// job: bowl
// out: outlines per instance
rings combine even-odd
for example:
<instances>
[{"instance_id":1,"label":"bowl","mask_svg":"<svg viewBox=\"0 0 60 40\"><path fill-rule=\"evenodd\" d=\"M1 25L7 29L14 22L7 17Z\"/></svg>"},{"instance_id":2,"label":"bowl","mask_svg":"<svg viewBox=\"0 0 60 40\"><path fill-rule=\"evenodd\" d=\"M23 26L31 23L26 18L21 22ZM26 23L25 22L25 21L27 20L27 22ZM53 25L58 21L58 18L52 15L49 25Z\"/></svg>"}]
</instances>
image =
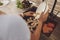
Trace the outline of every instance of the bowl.
<instances>
[{"instance_id":1,"label":"bowl","mask_svg":"<svg viewBox=\"0 0 60 40\"><path fill-rule=\"evenodd\" d=\"M41 13L46 14L46 13L48 10L48 4L46 2L42 2L38 7L36 11L36 17L34 18L38 19L41 15Z\"/></svg>"}]
</instances>

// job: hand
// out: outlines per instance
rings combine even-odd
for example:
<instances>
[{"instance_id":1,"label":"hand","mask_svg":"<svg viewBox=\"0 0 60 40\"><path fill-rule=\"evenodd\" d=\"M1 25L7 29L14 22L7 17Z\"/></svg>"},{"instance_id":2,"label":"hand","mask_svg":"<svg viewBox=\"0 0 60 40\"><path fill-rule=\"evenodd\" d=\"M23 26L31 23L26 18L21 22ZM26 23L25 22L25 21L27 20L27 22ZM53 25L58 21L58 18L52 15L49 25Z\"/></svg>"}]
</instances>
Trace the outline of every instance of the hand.
<instances>
[{"instance_id":1,"label":"hand","mask_svg":"<svg viewBox=\"0 0 60 40\"><path fill-rule=\"evenodd\" d=\"M44 15L44 12L42 12L40 18L39 16L39 21L43 22L46 21L49 14L49 9Z\"/></svg>"}]
</instances>

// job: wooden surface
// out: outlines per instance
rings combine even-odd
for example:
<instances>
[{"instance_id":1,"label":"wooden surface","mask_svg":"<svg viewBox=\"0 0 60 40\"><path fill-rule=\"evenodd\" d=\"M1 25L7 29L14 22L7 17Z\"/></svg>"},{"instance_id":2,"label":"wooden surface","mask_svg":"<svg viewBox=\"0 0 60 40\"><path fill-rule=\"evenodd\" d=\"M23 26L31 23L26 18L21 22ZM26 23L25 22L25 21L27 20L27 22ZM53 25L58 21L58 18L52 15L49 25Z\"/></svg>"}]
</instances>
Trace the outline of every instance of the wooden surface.
<instances>
[{"instance_id":1,"label":"wooden surface","mask_svg":"<svg viewBox=\"0 0 60 40\"><path fill-rule=\"evenodd\" d=\"M57 3L54 10L54 14L56 14L59 10L60 12L60 0L57 0ZM47 1L50 9L51 11L54 1L55 0L49 0Z\"/></svg>"}]
</instances>

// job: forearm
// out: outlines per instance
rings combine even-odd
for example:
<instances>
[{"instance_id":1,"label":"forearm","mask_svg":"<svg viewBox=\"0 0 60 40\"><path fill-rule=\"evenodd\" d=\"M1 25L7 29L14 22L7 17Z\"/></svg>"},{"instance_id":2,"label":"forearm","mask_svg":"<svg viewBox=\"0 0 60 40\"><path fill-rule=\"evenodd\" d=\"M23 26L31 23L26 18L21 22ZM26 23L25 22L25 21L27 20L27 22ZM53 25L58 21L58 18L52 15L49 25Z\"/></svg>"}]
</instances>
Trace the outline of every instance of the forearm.
<instances>
[{"instance_id":1,"label":"forearm","mask_svg":"<svg viewBox=\"0 0 60 40\"><path fill-rule=\"evenodd\" d=\"M33 32L35 33L31 33L31 40L39 40L41 31L42 24L43 23L39 21L38 25L35 31Z\"/></svg>"}]
</instances>

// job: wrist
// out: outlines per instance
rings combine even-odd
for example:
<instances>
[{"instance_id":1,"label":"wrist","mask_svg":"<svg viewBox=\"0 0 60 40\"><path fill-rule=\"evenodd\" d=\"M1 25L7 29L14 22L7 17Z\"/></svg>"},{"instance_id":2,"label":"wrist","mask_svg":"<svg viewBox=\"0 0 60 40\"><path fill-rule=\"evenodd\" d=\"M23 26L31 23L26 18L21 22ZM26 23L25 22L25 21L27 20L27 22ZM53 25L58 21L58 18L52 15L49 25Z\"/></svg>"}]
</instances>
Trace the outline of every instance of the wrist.
<instances>
[{"instance_id":1,"label":"wrist","mask_svg":"<svg viewBox=\"0 0 60 40\"><path fill-rule=\"evenodd\" d=\"M40 19L39 22L43 23L44 21Z\"/></svg>"}]
</instances>

